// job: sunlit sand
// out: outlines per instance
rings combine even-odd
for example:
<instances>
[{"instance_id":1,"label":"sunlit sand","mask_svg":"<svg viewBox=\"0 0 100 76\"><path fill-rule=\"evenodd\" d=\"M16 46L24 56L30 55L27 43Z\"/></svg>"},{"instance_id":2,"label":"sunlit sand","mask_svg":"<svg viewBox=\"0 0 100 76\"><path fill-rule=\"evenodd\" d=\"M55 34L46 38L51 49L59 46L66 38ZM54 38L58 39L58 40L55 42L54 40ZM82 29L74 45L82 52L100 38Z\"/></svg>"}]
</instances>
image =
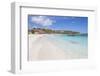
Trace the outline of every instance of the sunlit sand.
<instances>
[{"instance_id":1,"label":"sunlit sand","mask_svg":"<svg viewBox=\"0 0 100 76\"><path fill-rule=\"evenodd\" d=\"M80 58L80 55L78 53L72 52L71 52L69 48L67 49L65 49L65 50L61 48L58 46L57 45L55 41L53 39L52 41L48 39L48 34L39 34L41 35L37 34L33 34L35 35L30 34L29 37L29 59L30 61L35 60L48 60L52 59L50 60L57 59L67 59L76 58ZM66 44L66 47L68 47L69 43L69 41L67 46ZM72 44L71 42L70 44ZM66 50L66 52L64 51Z\"/></svg>"}]
</instances>

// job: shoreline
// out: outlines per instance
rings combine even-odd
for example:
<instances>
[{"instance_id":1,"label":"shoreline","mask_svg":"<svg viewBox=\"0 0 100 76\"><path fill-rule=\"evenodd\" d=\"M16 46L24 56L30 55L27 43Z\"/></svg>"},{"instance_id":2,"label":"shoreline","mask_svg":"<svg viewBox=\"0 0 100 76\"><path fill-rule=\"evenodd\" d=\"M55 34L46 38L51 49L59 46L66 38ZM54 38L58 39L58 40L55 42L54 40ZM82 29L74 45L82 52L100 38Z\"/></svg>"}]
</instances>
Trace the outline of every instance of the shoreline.
<instances>
[{"instance_id":1,"label":"shoreline","mask_svg":"<svg viewBox=\"0 0 100 76\"><path fill-rule=\"evenodd\" d=\"M74 54L76 53L71 52L69 48L64 50L68 50L66 52L61 48L57 46L57 44L54 40L50 40L49 41L48 36L50 36L50 34L35 34L37 35L33 34L35 35L29 34L29 59L30 61L37 60L47 60L62 59L69 59L82 58L79 54ZM69 44L67 46L70 44L66 43L67 44ZM84 56L83 58L85 58Z\"/></svg>"}]
</instances>

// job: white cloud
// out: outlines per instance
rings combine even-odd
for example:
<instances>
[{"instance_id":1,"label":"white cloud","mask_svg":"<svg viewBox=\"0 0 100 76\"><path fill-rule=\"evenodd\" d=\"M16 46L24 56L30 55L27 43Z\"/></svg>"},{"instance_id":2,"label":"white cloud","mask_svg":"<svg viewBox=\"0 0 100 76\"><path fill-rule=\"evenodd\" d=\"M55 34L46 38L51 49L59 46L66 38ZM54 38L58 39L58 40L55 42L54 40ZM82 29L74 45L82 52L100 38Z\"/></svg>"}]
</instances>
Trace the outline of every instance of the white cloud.
<instances>
[{"instance_id":1,"label":"white cloud","mask_svg":"<svg viewBox=\"0 0 100 76\"><path fill-rule=\"evenodd\" d=\"M55 21L54 21L51 19L45 16L36 16L32 17L32 22L33 22L40 25L44 26L48 26L52 25Z\"/></svg>"}]
</instances>

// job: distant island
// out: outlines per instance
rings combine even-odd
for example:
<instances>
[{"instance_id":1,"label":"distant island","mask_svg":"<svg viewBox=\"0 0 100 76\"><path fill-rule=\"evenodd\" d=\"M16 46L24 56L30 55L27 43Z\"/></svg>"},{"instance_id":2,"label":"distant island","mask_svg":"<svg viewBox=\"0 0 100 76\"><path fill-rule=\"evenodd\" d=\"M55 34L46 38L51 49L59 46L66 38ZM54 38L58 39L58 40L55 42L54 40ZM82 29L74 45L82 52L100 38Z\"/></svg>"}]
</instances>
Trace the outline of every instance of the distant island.
<instances>
[{"instance_id":1,"label":"distant island","mask_svg":"<svg viewBox=\"0 0 100 76\"><path fill-rule=\"evenodd\" d=\"M79 32L66 30L54 30L41 28L35 28L28 30L28 33L31 34L66 34L71 36L78 35L85 35L87 34L82 34Z\"/></svg>"}]
</instances>

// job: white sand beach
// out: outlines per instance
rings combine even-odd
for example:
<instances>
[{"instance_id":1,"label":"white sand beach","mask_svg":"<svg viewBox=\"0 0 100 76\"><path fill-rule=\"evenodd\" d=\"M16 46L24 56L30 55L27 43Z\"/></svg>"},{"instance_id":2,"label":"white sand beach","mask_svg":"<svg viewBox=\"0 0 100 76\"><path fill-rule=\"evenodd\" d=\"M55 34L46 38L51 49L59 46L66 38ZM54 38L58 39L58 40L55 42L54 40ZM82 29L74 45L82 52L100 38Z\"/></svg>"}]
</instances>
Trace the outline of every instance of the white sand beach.
<instances>
[{"instance_id":1,"label":"white sand beach","mask_svg":"<svg viewBox=\"0 0 100 76\"><path fill-rule=\"evenodd\" d=\"M29 59L30 61L35 60L47 60L62 59L69 59L76 58L80 58L80 55L79 54L74 52L74 53L70 51L70 49L65 49L65 50L61 48L58 46L57 47L57 43L53 40L52 41L48 39L48 35L46 34L36 34L32 35L34 34L29 34ZM64 51L66 50L67 52ZM68 44L69 46L69 43ZM66 46L67 48L67 45Z\"/></svg>"}]
</instances>

